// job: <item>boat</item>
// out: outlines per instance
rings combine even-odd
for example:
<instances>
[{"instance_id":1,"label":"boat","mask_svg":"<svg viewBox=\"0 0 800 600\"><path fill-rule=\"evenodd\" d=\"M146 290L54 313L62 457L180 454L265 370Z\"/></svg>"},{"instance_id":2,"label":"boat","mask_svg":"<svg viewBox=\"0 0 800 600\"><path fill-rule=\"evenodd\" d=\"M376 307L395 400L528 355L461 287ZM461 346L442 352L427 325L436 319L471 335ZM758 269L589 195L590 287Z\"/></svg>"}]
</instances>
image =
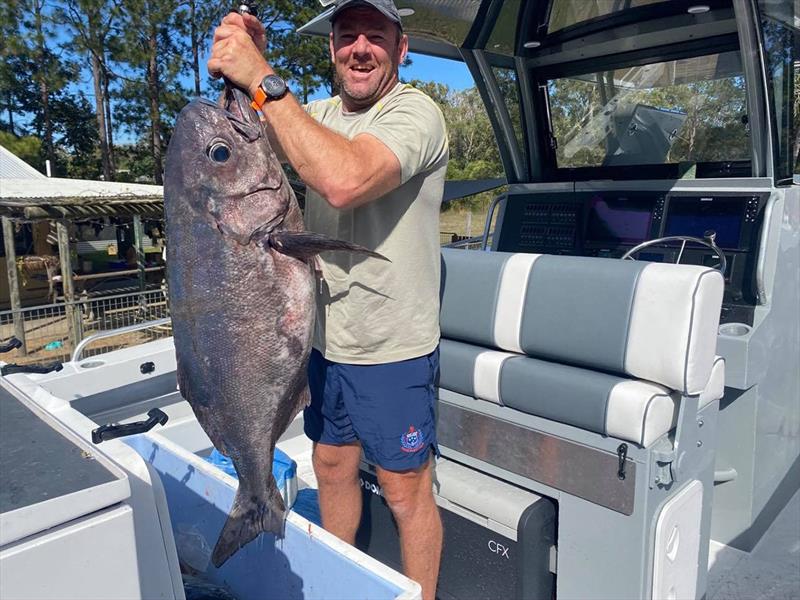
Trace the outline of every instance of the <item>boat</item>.
<instances>
[{"instance_id":1,"label":"boat","mask_svg":"<svg viewBox=\"0 0 800 600\"><path fill-rule=\"evenodd\" d=\"M800 8L781 1L412 0L400 3L412 50L466 63L489 113L506 176L473 249L443 247L441 375L438 391L439 450L434 491L446 529L438 591L441 599L515 598L586 599L782 598L800 595L800 309L800 181L796 151ZM299 505L289 514L284 541L261 535L218 571L208 561L237 482L207 460L211 445L176 387L174 348L169 338L84 359L80 347L59 372L8 374L1 379L4 406L14 401L76 448L72 455L103 474L97 482L87 471L70 494L29 497L9 512L0 504L0 596L5 597L106 597L183 598L181 571L225 588L239 598L419 598L419 586L402 576L397 533L372 467L364 461L360 473L365 503L355 549L327 535ZM315 483L300 415L277 445L290 458L297 498L314 491ZM55 485L61 478L41 478L44 458L13 465L22 477ZM328 33L326 11L300 29L313 36ZM39 438L20 427L6 426L22 448ZM45 560L57 585L36 576Z\"/></svg>"}]
</instances>

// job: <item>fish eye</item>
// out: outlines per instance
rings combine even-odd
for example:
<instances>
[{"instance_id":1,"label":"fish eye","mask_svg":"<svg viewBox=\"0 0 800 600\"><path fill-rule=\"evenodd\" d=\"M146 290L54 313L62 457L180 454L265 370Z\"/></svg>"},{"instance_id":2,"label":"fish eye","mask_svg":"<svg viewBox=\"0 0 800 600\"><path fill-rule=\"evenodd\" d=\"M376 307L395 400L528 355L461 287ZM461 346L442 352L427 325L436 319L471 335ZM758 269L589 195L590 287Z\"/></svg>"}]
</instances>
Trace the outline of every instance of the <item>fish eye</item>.
<instances>
[{"instance_id":1,"label":"fish eye","mask_svg":"<svg viewBox=\"0 0 800 600\"><path fill-rule=\"evenodd\" d=\"M217 141L212 143L207 150L207 154L212 161L219 163L224 163L231 157L231 150L225 143Z\"/></svg>"}]
</instances>

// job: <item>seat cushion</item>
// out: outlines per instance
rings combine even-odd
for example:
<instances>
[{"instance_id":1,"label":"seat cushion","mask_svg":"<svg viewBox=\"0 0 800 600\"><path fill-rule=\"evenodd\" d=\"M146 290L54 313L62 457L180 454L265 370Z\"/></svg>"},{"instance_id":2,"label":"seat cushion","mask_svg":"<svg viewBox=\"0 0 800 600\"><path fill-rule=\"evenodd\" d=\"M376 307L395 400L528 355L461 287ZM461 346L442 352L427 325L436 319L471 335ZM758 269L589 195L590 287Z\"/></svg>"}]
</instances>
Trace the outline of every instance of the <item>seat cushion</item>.
<instances>
[{"instance_id":1,"label":"seat cushion","mask_svg":"<svg viewBox=\"0 0 800 600\"><path fill-rule=\"evenodd\" d=\"M681 395L653 382L627 378L592 370L535 359L514 353L504 352L451 340L443 339L440 346L440 387L457 393L517 409L528 414L556 421L646 447L674 427ZM719 359L714 362L712 385L699 397L701 406L721 397L724 378L724 361Z\"/></svg>"},{"instance_id":2,"label":"seat cushion","mask_svg":"<svg viewBox=\"0 0 800 600\"><path fill-rule=\"evenodd\" d=\"M441 328L443 337L484 346L491 349L524 354L534 358L650 381L695 396L705 389L712 369L724 280L717 271L705 267L626 261L598 258L468 251L443 248Z\"/></svg>"}]
</instances>

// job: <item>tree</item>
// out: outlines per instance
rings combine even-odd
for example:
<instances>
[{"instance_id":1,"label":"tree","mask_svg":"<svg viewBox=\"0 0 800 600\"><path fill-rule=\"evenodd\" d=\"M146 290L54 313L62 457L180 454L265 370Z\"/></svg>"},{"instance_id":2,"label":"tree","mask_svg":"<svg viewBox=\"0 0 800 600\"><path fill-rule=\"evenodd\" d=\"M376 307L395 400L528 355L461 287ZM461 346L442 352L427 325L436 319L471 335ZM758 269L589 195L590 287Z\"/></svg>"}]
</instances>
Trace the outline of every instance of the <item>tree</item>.
<instances>
[{"instance_id":1,"label":"tree","mask_svg":"<svg viewBox=\"0 0 800 600\"><path fill-rule=\"evenodd\" d=\"M104 180L114 180L114 167L112 125L110 111L110 98L108 92L109 69L107 59L108 49L112 41L112 29L118 14L115 4L100 0L64 0L63 5L55 10L56 19L67 24L72 31L72 46L80 53L88 56L91 66L95 100L95 114Z\"/></svg>"},{"instance_id":2,"label":"tree","mask_svg":"<svg viewBox=\"0 0 800 600\"><path fill-rule=\"evenodd\" d=\"M229 9L227 4L205 0L185 0L188 13L190 61L190 66L194 80L194 96L202 96L202 91L199 60L201 49L210 38L215 24L219 23Z\"/></svg>"},{"instance_id":3,"label":"tree","mask_svg":"<svg viewBox=\"0 0 800 600\"><path fill-rule=\"evenodd\" d=\"M167 0L123 0L120 5L122 13L122 29L121 44L114 57L128 68L133 76L116 73L123 82L121 94L123 101L119 117L133 130L141 128L147 128L153 170L152 177L157 184L163 184L163 151L166 144L164 110L171 107L171 96L176 93L185 96L176 79L184 69L183 56L185 25L188 19L185 9L175 10L175 4ZM166 114L168 122L172 115Z\"/></svg>"},{"instance_id":4,"label":"tree","mask_svg":"<svg viewBox=\"0 0 800 600\"><path fill-rule=\"evenodd\" d=\"M41 148L41 141L39 138L32 136L19 137L10 132L0 131L0 145L8 150L27 163L34 166L40 162Z\"/></svg>"},{"instance_id":5,"label":"tree","mask_svg":"<svg viewBox=\"0 0 800 600\"><path fill-rule=\"evenodd\" d=\"M276 0L268 5L259 17L267 30L268 45L266 57L277 73L286 79L302 99L302 103L307 103L309 96L322 87L327 86L332 91L333 71L327 39L299 35L295 30L318 14L319 8L317 0Z\"/></svg>"}]
</instances>

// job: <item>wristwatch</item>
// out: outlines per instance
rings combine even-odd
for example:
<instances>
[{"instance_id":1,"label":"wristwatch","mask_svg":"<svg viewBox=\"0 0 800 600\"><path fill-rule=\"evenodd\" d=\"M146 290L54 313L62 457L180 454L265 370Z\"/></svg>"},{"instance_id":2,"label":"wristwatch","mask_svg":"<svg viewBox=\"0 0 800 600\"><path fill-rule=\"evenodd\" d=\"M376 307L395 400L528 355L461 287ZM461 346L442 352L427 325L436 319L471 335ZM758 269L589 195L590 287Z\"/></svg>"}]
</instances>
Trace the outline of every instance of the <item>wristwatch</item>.
<instances>
[{"instance_id":1,"label":"wristwatch","mask_svg":"<svg viewBox=\"0 0 800 600\"><path fill-rule=\"evenodd\" d=\"M264 104L270 101L277 100L285 96L288 90L286 83L279 75L271 74L264 77L256 91L251 105L256 110L261 110Z\"/></svg>"}]
</instances>

